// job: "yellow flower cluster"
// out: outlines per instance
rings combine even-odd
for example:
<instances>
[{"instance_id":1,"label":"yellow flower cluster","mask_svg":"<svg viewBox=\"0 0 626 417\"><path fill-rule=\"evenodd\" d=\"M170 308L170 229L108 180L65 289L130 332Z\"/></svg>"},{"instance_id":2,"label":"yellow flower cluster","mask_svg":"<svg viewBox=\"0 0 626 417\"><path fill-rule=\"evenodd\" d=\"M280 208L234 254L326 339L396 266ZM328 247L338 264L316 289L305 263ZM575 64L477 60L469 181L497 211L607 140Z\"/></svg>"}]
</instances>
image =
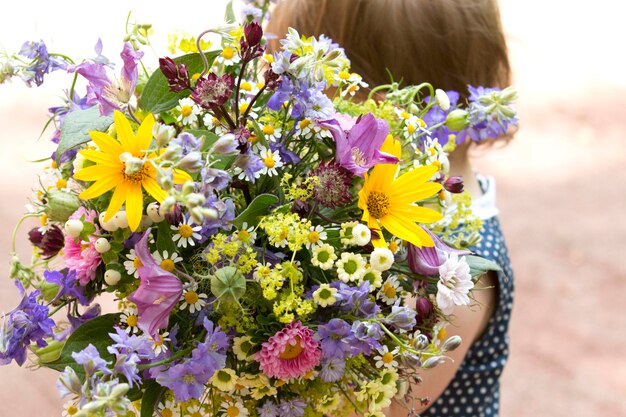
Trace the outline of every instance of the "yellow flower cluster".
<instances>
[{"instance_id":1,"label":"yellow flower cluster","mask_svg":"<svg viewBox=\"0 0 626 417\"><path fill-rule=\"evenodd\" d=\"M273 246L281 248L288 247L292 252L296 252L303 248L308 241L309 230L311 226L311 222L305 219L301 219L296 213L278 213L272 215L266 216L261 222L259 226L265 231L269 241Z\"/></svg>"},{"instance_id":2,"label":"yellow flower cluster","mask_svg":"<svg viewBox=\"0 0 626 417\"><path fill-rule=\"evenodd\" d=\"M313 197L314 192L314 188L320 184L318 177L314 176L312 177L308 177L303 181L296 180L290 183L293 176L286 172L281 179L280 185L286 197L289 201L293 201L297 200L306 201Z\"/></svg>"},{"instance_id":3,"label":"yellow flower cluster","mask_svg":"<svg viewBox=\"0 0 626 417\"><path fill-rule=\"evenodd\" d=\"M185 33L181 34L173 33L168 35L168 49L172 54L176 54L178 50L185 53L197 53L198 51L196 43L196 38L193 36ZM203 51L205 51L209 49L211 45L210 41L201 40L200 45Z\"/></svg>"},{"instance_id":4,"label":"yellow flower cluster","mask_svg":"<svg viewBox=\"0 0 626 417\"><path fill-rule=\"evenodd\" d=\"M243 274L250 273L257 266L256 253L244 240L238 239L236 233L231 237L219 233L212 238L213 246L207 250L205 257L206 261L212 266L216 266L220 262L227 260Z\"/></svg>"},{"instance_id":5,"label":"yellow flower cluster","mask_svg":"<svg viewBox=\"0 0 626 417\"><path fill-rule=\"evenodd\" d=\"M443 240L454 241L457 246L465 247L477 244L480 238L479 234L483 224L482 220L473 214L471 207L472 201L471 195L467 191L460 194L452 194L452 200L458 208L452 213L450 222L446 224L439 224L433 227L433 232L441 236ZM462 229L458 227L462 225Z\"/></svg>"}]
</instances>

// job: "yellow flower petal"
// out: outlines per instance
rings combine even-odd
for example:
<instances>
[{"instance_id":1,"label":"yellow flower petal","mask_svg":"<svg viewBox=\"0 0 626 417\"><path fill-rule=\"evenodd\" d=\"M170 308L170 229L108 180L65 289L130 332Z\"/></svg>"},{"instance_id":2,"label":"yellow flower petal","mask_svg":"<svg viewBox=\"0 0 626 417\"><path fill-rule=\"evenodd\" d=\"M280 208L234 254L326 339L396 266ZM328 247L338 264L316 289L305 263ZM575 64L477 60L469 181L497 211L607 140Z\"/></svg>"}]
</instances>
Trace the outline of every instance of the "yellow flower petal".
<instances>
[{"instance_id":1,"label":"yellow flower petal","mask_svg":"<svg viewBox=\"0 0 626 417\"><path fill-rule=\"evenodd\" d=\"M392 205L405 205L431 197L440 191L442 187L441 184L431 182L428 182L415 186L412 190L408 191L405 190L399 191L394 188L389 194L389 197Z\"/></svg>"},{"instance_id":2,"label":"yellow flower petal","mask_svg":"<svg viewBox=\"0 0 626 417\"><path fill-rule=\"evenodd\" d=\"M409 205L404 208L395 210L393 212L394 215L401 215L405 216L413 221L423 223L430 223L438 221L444 218L442 214L432 209L419 206Z\"/></svg>"},{"instance_id":3,"label":"yellow flower petal","mask_svg":"<svg viewBox=\"0 0 626 417\"><path fill-rule=\"evenodd\" d=\"M89 134L90 137L102 151L111 156L112 158L117 157L124 151L120 143L105 133L97 131L90 131Z\"/></svg>"},{"instance_id":4,"label":"yellow flower petal","mask_svg":"<svg viewBox=\"0 0 626 417\"><path fill-rule=\"evenodd\" d=\"M183 184L187 181L191 181L193 180L191 176L186 172L178 169L175 169L173 173L173 177L175 185L176 184Z\"/></svg>"},{"instance_id":5,"label":"yellow flower petal","mask_svg":"<svg viewBox=\"0 0 626 417\"><path fill-rule=\"evenodd\" d=\"M150 177L146 177L142 182L143 186L148 193L159 202L162 202L165 197L167 193L162 189L154 178Z\"/></svg>"},{"instance_id":6,"label":"yellow flower petal","mask_svg":"<svg viewBox=\"0 0 626 417\"><path fill-rule=\"evenodd\" d=\"M86 200L90 199L95 198L105 193L115 187L118 183L118 178L112 175L102 177L79 195L80 198Z\"/></svg>"},{"instance_id":7,"label":"yellow flower petal","mask_svg":"<svg viewBox=\"0 0 626 417\"><path fill-rule=\"evenodd\" d=\"M87 149L85 150L81 150L79 153L86 159L93 162L109 166L122 167L122 165L118 158L116 159L112 158L109 154L99 151L91 149Z\"/></svg>"},{"instance_id":8,"label":"yellow flower petal","mask_svg":"<svg viewBox=\"0 0 626 417\"><path fill-rule=\"evenodd\" d=\"M134 232L139 226L143 212L143 197L142 188L140 183L127 183L128 187L126 195L126 213L130 229Z\"/></svg>"},{"instance_id":9,"label":"yellow flower petal","mask_svg":"<svg viewBox=\"0 0 626 417\"><path fill-rule=\"evenodd\" d=\"M150 112L144 119L137 131L135 138L135 142L137 151L141 152L146 150L149 148L153 138L152 131L155 121L154 117Z\"/></svg>"},{"instance_id":10,"label":"yellow flower petal","mask_svg":"<svg viewBox=\"0 0 626 417\"><path fill-rule=\"evenodd\" d=\"M430 179L438 170L434 165L427 165L429 166L420 167L412 170L402 175L395 180L393 184L393 188L394 192L402 193L403 192L409 192L418 184L424 183Z\"/></svg>"},{"instance_id":11,"label":"yellow flower petal","mask_svg":"<svg viewBox=\"0 0 626 417\"><path fill-rule=\"evenodd\" d=\"M421 227L411 221L404 218L392 215L388 215L381 219L380 220L382 226L395 236L401 239L409 242L420 248L423 246L431 247L435 245L432 239Z\"/></svg>"},{"instance_id":12,"label":"yellow flower petal","mask_svg":"<svg viewBox=\"0 0 626 417\"><path fill-rule=\"evenodd\" d=\"M138 152L139 150L135 140L135 136L132 130L130 123L123 113L118 111L114 111L114 122L118 140L119 140L125 152L130 152L133 156L138 157L142 156Z\"/></svg>"},{"instance_id":13,"label":"yellow flower petal","mask_svg":"<svg viewBox=\"0 0 626 417\"><path fill-rule=\"evenodd\" d=\"M128 183L122 180L116 187L111 199L105 215L104 221L107 222L119 211L127 196Z\"/></svg>"},{"instance_id":14,"label":"yellow flower petal","mask_svg":"<svg viewBox=\"0 0 626 417\"><path fill-rule=\"evenodd\" d=\"M78 180L85 181L95 181L105 177L114 176L120 176L121 170L117 167L113 167L106 165L94 165L82 169L74 174L74 178Z\"/></svg>"}]
</instances>

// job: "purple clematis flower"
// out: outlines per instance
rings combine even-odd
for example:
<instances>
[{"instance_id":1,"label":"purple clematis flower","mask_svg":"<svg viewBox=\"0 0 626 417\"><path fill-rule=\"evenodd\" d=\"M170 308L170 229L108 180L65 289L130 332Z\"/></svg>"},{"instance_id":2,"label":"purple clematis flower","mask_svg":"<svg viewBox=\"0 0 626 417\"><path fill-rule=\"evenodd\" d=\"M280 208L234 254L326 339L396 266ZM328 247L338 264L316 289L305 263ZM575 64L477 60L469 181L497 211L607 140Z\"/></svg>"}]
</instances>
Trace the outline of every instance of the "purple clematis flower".
<instances>
[{"instance_id":1,"label":"purple clematis flower","mask_svg":"<svg viewBox=\"0 0 626 417\"><path fill-rule=\"evenodd\" d=\"M176 276L160 267L151 255L148 247L149 229L135 247L135 251L142 264L138 269L141 282L137 290L128 296L129 300L137 305L138 311L138 327L154 339L158 337L158 331L167 327L170 313L182 295L182 283Z\"/></svg>"},{"instance_id":2,"label":"purple clematis flower","mask_svg":"<svg viewBox=\"0 0 626 417\"><path fill-rule=\"evenodd\" d=\"M459 250L452 248L447 245L436 235L426 228L422 228L431 236L435 246L429 247L424 246L419 248L409 243L408 250L408 264L412 272L423 275L439 275L439 266L443 264L447 258L447 254L451 253L455 253L460 256L467 255L471 255L470 251Z\"/></svg>"},{"instance_id":3,"label":"purple clematis flower","mask_svg":"<svg viewBox=\"0 0 626 417\"><path fill-rule=\"evenodd\" d=\"M344 131L337 120L330 120L319 123L331 132L336 144L336 162L341 166L352 173L357 176L362 176L371 168L376 164L389 163L397 163L398 159L395 156L379 151L389 132L389 126L384 120L376 119L370 112L364 116L360 117L354 125L349 131Z\"/></svg>"}]
</instances>

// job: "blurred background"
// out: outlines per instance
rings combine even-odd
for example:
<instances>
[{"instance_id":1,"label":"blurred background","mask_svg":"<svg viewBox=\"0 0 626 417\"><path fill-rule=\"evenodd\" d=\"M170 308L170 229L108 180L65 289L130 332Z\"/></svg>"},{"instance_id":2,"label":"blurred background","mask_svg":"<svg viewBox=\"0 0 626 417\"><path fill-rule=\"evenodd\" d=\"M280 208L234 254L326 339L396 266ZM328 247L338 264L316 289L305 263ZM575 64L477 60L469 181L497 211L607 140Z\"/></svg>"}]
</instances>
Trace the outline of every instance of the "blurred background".
<instances>
[{"instance_id":1,"label":"blurred background","mask_svg":"<svg viewBox=\"0 0 626 417\"><path fill-rule=\"evenodd\" d=\"M598 0L592 3L572 0L500 0L501 12L520 98L518 104L522 128L509 145L474 152L474 163L480 172L495 176L498 182L498 204L516 275L516 295L511 326L511 356L502 380L502 417L535 416L626 416L626 359L624 347L626 340L626 262L621 258L626 252L626 185L626 54L622 53L626 32L623 24L624 8L618 1ZM62 52L76 58L91 57L98 37L103 38L104 54L114 61L118 58L128 10L134 9L137 22L151 22L154 27L154 54L146 50L146 62L154 64L158 56L166 54L167 34L179 28L194 35L221 22L226 0L212 0L192 9L190 4L178 7L149 7L138 1L109 1L97 7L80 1L48 2L34 0L27 7L11 6L0 15L0 48L16 53L25 40L44 40L51 51ZM20 298L8 275L11 230L25 210L24 206L42 165L28 162L49 156L53 149L46 134L38 139L47 118L47 108L60 103L59 93L70 85L71 77L54 72L41 87L28 89L19 79L0 87L0 222L5 238L0 239L0 265L4 272L0 281L0 312L12 310ZM11 365L0 368L0 416L59 416L62 403L54 386L56 372L45 370L34 372ZM18 234L17 245L21 259L29 258L30 247L26 239L27 224Z\"/></svg>"}]
</instances>

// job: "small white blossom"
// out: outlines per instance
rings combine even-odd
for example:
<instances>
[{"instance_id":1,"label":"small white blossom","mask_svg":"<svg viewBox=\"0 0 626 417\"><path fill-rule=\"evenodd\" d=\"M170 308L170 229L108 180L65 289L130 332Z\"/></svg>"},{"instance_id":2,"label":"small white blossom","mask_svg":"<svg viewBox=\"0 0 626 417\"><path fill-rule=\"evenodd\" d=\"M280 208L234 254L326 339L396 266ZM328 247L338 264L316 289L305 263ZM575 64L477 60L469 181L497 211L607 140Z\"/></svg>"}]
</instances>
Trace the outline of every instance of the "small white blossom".
<instances>
[{"instance_id":1,"label":"small white blossom","mask_svg":"<svg viewBox=\"0 0 626 417\"><path fill-rule=\"evenodd\" d=\"M438 290L436 298L437 304L444 314L448 315L453 312L454 306L461 305L466 305L470 304L469 291L475 286L471 279L470 268L464 256L459 259L458 254L450 253L448 258L439 268L440 279L437 285Z\"/></svg>"}]
</instances>

